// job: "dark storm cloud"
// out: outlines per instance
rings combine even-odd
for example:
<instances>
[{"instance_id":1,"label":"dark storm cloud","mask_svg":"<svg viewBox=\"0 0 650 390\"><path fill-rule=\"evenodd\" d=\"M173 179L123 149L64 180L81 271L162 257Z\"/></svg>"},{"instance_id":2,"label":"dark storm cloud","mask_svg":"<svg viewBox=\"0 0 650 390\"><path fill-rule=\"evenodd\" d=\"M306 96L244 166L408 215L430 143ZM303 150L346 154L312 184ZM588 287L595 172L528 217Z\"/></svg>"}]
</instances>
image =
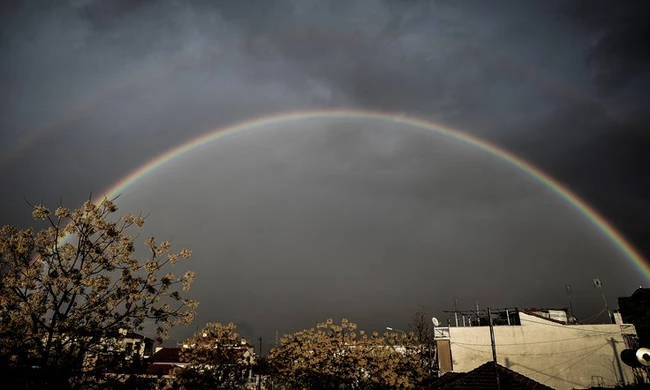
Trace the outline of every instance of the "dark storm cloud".
<instances>
[{"instance_id":1,"label":"dark storm cloud","mask_svg":"<svg viewBox=\"0 0 650 390\"><path fill-rule=\"evenodd\" d=\"M285 330L308 325L327 315L348 315L368 326L375 328L407 318L420 304L440 312L455 296L464 304L536 305L535 301L563 302L563 281L583 279L585 270L578 265L589 258L593 272L601 272L615 264L615 251L563 202L517 171L451 140L403 129L400 134L380 122L358 120L273 126L261 134L242 134L196 151L192 157L160 171L124 193L122 206L147 204L155 235L174 237L174 242L208 242L212 245L195 245L193 268L199 270L195 291L202 303L200 317L203 322L213 315L242 318L252 333L262 332L266 340L273 332L262 331L262 322ZM152 193L162 193L171 188L190 188L193 196L150 197ZM581 310L594 313L593 307L582 302ZM183 172L195 172L201 180ZM307 124L314 131L303 132Z\"/></svg>"},{"instance_id":2,"label":"dark storm cloud","mask_svg":"<svg viewBox=\"0 0 650 390\"><path fill-rule=\"evenodd\" d=\"M350 97L357 106L394 111L399 110L459 124L466 122L477 127L468 117L479 117L492 114L490 127L513 116L528 117L532 114L544 114L553 109L559 96L566 94L562 87L562 78L578 78L573 71L556 78L554 68L562 69L567 61L566 54L556 55L559 50L580 42L579 38L566 39L568 25L560 26L564 31L544 31L546 23L557 20L556 15L545 15L542 9L525 12L517 19L501 13L508 7L489 8L432 2L375 2L352 2L345 6L330 7L328 3L301 3L302 17L284 13L277 16L280 22L267 28L259 46L267 50L270 44L291 62L299 64L308 74ZM546 85L544 78L549 79L557 78L556 85ZM333 21L337 24L336 29L321 27ZM547 42L557 37L553 45Z\"/></svg>"},{"instance_id":3,"label":"dark storm cloud","mask_svg":"<svg viewBox=\"0 0 650 390\"><path fill-rule=\"evenodd\" d=\"M602 93L609 95L615 94L622 89L630 87L635 88L633 84L642 83L647 87L649 81L648 76L650 72L647 67L650 62L650 29L648 22L650 15L650 3L636 0L623 3L579 1L567 6L570 15L595 37L595 43L588 50L588 61L594 65L596 72L594 80L596 85Z\"/></svg>"},{"instance_id":4,"label":"dark storm cloud","mask_svg":"<svg viewBox=\"0 0 650 390\"><path fill-rule=\"evenodd\" d=\"M479 1L179 1L73 0L66 2L3 2L0 32L0 128L0 172L3 182L1 222L23 222L22 198L72 204L106 188L159 153L215 127L276 112L314 108L361 108L422 117L473 133L505 147L548 171L597 207L643 250L650 254L650 192L646 178L649 164L647 42L647 3ZM216 312L241 318L247 332L268 332L268 326L301 326L311 317L351 313L372 326L381 326L379 318L403 318L420 303L438 311L459 295L466 306L484 298L498 304L561 305L564 280L521 277L553 268L576 285L596 275L579 275L588 257L594 269L608 270L617 254L598 235L585 233L585 221L539 186L452 143L416 135L394 124L392 130L371 132L358 122L354 130L336 123L307 122L308 131L243 137L212 154L204 150L142 180L138 193L124 194L125 207L152 213L150 229L183 245L190 241L198 260L229 259L212 266L198 263L202 321ZM612 273L609 282L618 295L628 293L629 273ZM216 280L238 294L212 294L209 286ZM509 298L492 281L507 283L518 296ZM455 274L454 283L440 284L435 272ZM342 294L326 293L328 283L340 290ZM575 244L561 241L576 234ZM413 307L399 307L408 298ZM201 241L186 234L195 231Z\"/></svg>"},{"instance_id":5,"label":"dark storm cloud","mask_svg":"<svg viewBox=\"0 0 650 390\"><path fill-rule=\"evenodd\" d=\"M9 22L2 47L7 61L2 63L3 108L2 150L4 154L1 169L11 172L22 170L21 178L38 176L38 180L22 180L20 191L9 195L13 204L22 197L39 198L42 186L52 188L57 197L77 199L102 191L112 182L161 151L210 129L249 117L277 111L328 104L329 88L300 75L299 71L278 58L254 59L246 54L247 32L242 27L224 20L218 10L206 3L146 2L135 4L90 1L40 8L20 5L4 16ZM18 161L15 155L39 154L39 158ZM83 183L85 195L74 192L72 183ZM49 158L60 163L43 166L40 161ZM72 153L72 145L83 145Z\"/></svg>"},{"instance_id":6,"label":"dark storm cloud","mask_svg":"<svg viewBox=\"0 0 650 390\"><path fill-rule=\"evenodd\" d=\"M259 45L267 49L273 44L285 58L300 65L310 75L348 96L359 107L407 112L467 128L510 147L571 185L599 208L615 210L610 217L629 235L642 238L636 242L646 251L646 226L642 223L627 224L628 213L620 209L630 206L640 215L647 215L648 188L645 180L637 180L639 171L650 162L641 151L649 148L647 132L637 130L624 118L635 115L647 105L647 33L648 5L637 1L629 7L607 3L592 7L553 2L534 5L508 2L498 4L431 2L359 2L352 5L334 7L306 2L299 7L309 20L280 14L276 17L282 22L266 28L266 36ZM310 18L336 20L338 29L320 29ZM364 15L373 15L370 27L358 22ZM633 118L640 128L647 118ZM304 12L312 6L317 12ZM598 99L605 92L609 99ZM576 19L584 25L574 26Z\"/></svg>"},{"instance_id":7,"label":"dark storm cloud","mask_svg":"<svg viewBox=\"0 0 650 390\"><path fill-rule=\"evenodd\" d=\"M650 29L647 22L650 17L650 5L642 0L622 3L578 1L561 5L562 13L571 20L575 33L589 38L589 43L580 52L584 59L584 73L590 76L592 93L600 97L600 105L573 104L560 107L548 118L533 125L535 136L528 139L514 140L528 145L521 148L525 154L566 183L600 210L632 240L646 254L650 251L647 221L650 217L650 183L640 178L650 165L650 158L646 151L650 149L649 118L648 113L650 77ZM551 160L543 156L555 155Z\"/></svg>"}]
</instances>

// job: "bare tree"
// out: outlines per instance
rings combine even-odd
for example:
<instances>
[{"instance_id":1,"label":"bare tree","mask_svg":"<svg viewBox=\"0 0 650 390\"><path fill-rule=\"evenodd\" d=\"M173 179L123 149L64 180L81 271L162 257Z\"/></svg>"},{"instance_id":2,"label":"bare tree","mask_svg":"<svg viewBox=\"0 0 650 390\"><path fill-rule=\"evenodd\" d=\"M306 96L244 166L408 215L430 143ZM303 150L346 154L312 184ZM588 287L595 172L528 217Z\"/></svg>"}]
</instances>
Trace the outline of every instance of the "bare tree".
<instances>
[{"instance_id":1,"label":"bare tree","mask_svg":"<svg viewBox=\"0 0 650 390\"><path fill-rule=\"evenodd\" d=\"M411 342L414 344L419 346L420 360L423 368L427 374L425 379L426 383L432 380L437 376L435 374L437 369L436 364L435 328L430 317L422 310L419 310L413 314L411 322L408 327L409 331L413 338Z\"/></svg>"}]
</instances>

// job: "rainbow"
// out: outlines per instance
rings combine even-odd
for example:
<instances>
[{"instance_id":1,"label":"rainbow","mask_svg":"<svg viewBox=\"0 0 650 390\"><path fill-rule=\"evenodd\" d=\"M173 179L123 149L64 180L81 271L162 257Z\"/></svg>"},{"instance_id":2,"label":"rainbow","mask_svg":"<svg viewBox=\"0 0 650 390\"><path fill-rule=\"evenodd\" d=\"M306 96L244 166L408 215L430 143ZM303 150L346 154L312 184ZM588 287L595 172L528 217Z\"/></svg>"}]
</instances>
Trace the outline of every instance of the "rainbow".
<instances>
[{"instance_id":1,"label":"rainbow","mask_svg":"<svg viewBox=\"0 0 650 390\"><path fill-rule=\"evenodd\" d=\"M556 180L537 168L511 153L487 141L437 123L391 114L377 112L357 110L311 110L288 113L283 113L242 122L223 128L213 130L166 152L151 160L112 186L102 195L96 199L100 201L105 198L114 198L141 178L153 171L200 146L210 143L226 136L246 130L252 130L271 125L309 119L328 118L340 119L359 118L379 119L421 128L462 141L502 160L513 165L542 184L570 204L590 221L610 240L614 243L646 278L650 281L650 265L641 255L607 220L580 198Z\"/></svg>"}]
</instances>

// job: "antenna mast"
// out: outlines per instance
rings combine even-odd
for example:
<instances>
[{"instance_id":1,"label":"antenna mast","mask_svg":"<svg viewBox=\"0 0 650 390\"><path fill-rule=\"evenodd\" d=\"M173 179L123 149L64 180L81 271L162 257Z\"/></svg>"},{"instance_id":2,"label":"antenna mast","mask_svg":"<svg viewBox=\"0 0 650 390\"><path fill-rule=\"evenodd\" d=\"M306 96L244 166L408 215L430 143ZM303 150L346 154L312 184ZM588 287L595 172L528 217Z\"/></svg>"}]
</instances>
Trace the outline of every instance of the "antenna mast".
<instances>
[{"instance_id":1,"label":"antenna mast","mask_svg":"<svg viewBox=\"0 0 650 390\"><path fill-rule=\"evenodd\" d=\"M610 309L609 309L607 300L604 292L603 285L602 281L598 278L594 278L593 281L594 287L598 289L599 290L604 304L604 308L606 311L608 315L608 319L610 323L613 323L612 319L612 315Z\"/></svg>"},{"instance_id":2,"label":"antenna mast","mask_svg":"<svg viewBox=\"0 0 650 390\"><path fill-rule=\"evenodd\" d=\"M572 285L568 284L565 286L568 297L569 313L569 318L575 318L575 316L573 306L573 302Z\"/></svg>"}]
</instances>

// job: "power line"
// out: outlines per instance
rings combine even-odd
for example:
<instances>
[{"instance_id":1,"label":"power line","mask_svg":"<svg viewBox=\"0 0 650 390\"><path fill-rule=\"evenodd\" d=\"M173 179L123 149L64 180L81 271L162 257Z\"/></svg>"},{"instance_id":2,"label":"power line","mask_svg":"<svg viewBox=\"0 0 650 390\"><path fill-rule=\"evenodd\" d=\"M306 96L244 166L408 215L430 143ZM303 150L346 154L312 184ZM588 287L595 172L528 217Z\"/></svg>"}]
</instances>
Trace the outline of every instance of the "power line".
<instances>
[{"instance_id":1,"label":"power line","mask_svg":"<svg viewBox=\"0 0 650 390\"><path fill-rule=\"evenodd\" d=\"M549 351L545 352L537 352L539 353L523 352L519 353L513 352L508 352L506 356L524 356L528 357L537 356L556 355L559 353L556 351ZM457 343L456 345L460 348L477 352L487 352L486 348L475 348L474 349L475 345L468 346L467 344L463 344ZM593 345L589 345L589 346L571 350L563 350L562 352L563 354L570 353L574 353L581 352L587 350L591 351L594 347ZM495 346L499 347L502 346L498 344ZM487 346L486 344L481 346ZM579 339L583 339L582 337Z\"/></svg>"},{"instance_id":2,"label":"power line","mask_svg":"<svg viewBox=\"0 0 650 390\"><path fill-rule=\"evenodd\" d=\"M620 334L620 332L614 331L601 331L589 329L583 329L579 328L575 325L566 325L556 324L549 322L542 322L519 318L521 322L529 322L552 327L556 327L561 328L566 330L570 330L588 332L603 334ZM605 325L610 325L609 323Z\"/></svg>"},{"instance_id":3,"label":"power line","mask_svg":"<svg viewBox=\"0 0 650 390\"><path fill-rule=\"evenodd\" d=\"M568 379L554 375L549 374L541 370L549 370L568 363L573 359L573 363L563 368L567 369L572 367L581 362L583 358L591 354L604 347L606 345L602 345L576 357L572 357L566 360L567 361L562 361L551 366L541 369L536 369L522 364L517 362L513 362L512 365L516 365L533 372L543 375L547 377L577 386L584 386L584 384L568 380Z\"/></svg>"},{"instance_id":4,"label":"power line","mask_svg":"<svg viewBox=\"0 0 650 390\"><path fill-rule=\"evenodd\" d=\"M559 366L564 366L565 369L571 368L582 361L584 357L588 356L608 345L607 343L571 351L563 351L563 353L580 352L587 351L577 356L572 356L567 359L540 369L533 368L525 365L516 360L510 362L510 366L519 366L526 370L528 370L545 376L550 378L574 385L581 386L585 384L571 381L565 378L550 374L544 371L552 370ZM486 351L467 347L459 346L463 348L478 352L488 352ZM521 355L536 356L543 354L521 354ZM519 355L519 354L506 353L507 356ZM550 354L557 355L557 352L547 352Z\"/></svg>"},{"instance_id":5,"label":"power line","mask_svg":"<svg viewBox=\"0 0 650 390\"><path fill-rule=\"evenodd\" d=\"M561 342L575 340L583 339L586 337L592 337L601 336L598 334L594 334L592 335L585 335L577 337L560 339L531 342L513 343L496 343L496 347L509 346L529 345L540 344L544 344ZM482 346L489 347L492 345L490 344L468 343L455 341L451 341L451 344L465 345L472 346Z\"/></svg>"},{"instance_id":6,"label":"power line","mask_svg":"<svg viewBox=\"0 0 650 390\"><path fill-rule=\"evenodd\" d=\"M605 312L605 309L601 309L600 311L596 313L586 317L583 319L581 319L581 322L587 322L600 316Z\"/></svg>"}]
</instances>

